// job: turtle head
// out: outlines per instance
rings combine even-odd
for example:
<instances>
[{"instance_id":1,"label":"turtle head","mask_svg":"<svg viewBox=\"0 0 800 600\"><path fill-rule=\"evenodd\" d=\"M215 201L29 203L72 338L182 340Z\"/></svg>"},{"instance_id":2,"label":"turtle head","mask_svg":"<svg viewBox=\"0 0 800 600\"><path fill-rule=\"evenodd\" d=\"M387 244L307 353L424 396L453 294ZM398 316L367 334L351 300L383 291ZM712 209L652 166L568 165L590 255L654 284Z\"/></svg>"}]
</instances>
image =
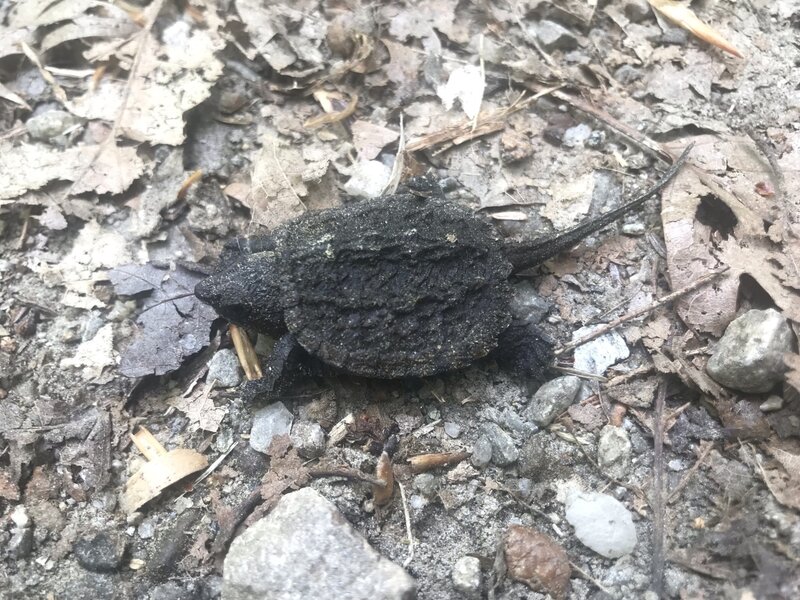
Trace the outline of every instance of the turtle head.
<instances>
[{"instance_id":1,"label":"turtle head","mask_svg":"<svg viewBox=\"0 0 800 600\"><path fill-rule=\"evenodd\" d=\"M275 266L275 252L267 251L246 255L232 264L224 264L214 273L196 285L195 294L198 299L214 308L219 315L236 324L275 336L285 332L281 302L281 291L277 279L277 270Z\"/></svg>"}]
</instances>

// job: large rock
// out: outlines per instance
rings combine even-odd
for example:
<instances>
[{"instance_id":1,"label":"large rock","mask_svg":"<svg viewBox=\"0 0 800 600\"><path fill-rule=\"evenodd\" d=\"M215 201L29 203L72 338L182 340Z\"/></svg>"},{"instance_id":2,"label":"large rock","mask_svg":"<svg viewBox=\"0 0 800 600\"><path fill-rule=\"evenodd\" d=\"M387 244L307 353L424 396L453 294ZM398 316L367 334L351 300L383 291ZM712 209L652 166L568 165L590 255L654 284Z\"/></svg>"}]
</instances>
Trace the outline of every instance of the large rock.
<instances>
[{"instance_id":1,"label":"large rock","mask_svg":"<svg viewBox=\"0 0 800 600\"><path fill-rule=\"evenodd\" d=\"M232 542L224 564L223 600L295 600L305 598L336 598L342 600L409 600L416 597L416 582L399 566L378 554L359 533L354 530L332 503L310 487L283 496L271 513L257 522Z\"/></svg>"},{"instance_id":2,"label":"large rock","mask_svg":"<svg viewBox=\"0 0 800 600\"><path fill-rule=\"evenodd\" d=\"M777 382L781 381L785 370L783 355L792 351L792 332L785 318L772 308L765 310L750 310L731 322L716 347L714 354L707 363L707 371L712 378L724 386L748 393L761 393L770 391Z\"/></svg>"}]
</instances>

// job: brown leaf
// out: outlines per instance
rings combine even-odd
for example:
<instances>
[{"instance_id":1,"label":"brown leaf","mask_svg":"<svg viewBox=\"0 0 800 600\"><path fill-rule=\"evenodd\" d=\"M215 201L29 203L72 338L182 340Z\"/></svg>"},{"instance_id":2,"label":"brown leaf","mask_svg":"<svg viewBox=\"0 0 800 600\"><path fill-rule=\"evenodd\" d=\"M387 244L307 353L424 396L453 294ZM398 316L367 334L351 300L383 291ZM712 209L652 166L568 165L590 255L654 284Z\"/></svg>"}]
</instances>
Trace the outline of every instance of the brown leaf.
<instances>
[{"instance_id":1,"label":"brown leaf","mask_svg":"<svg viewBox=\"0 0 800 600\"><path fill-rule=\"evenodd\" d=\"M762 469L762 475L766 484L770 491L780 503L791 508L800 509L800 453L795 446L791 452L771 444L768 449L780 465L773 468Z\"/></svg>"},{"instance_id":2,"label":"brown leaf","mask_svg":"<svg viewBox=\"0 0 800 600\"><path fill-rule=\"evenodd\" d=\"M744 58L738 49L714 29L703 22L689 7L672 0L648 0L653 7L671 21L687 30L699 38L739 58Z\"/></svg>"},{"instance_id":3,"label":"brown leaf","mask_svg":"<svg viewBox=\"0 0 800 600\"><path fill-rule=\"evenodd\" d=\"M504 545L505 559L508 573L511 578L524 583L535 591L548 594L557 599L566 598L569 587L571 568L568 555L562 547L548 536L528 527L512 525L505 536Z\"/></svg>"}]
</instances>

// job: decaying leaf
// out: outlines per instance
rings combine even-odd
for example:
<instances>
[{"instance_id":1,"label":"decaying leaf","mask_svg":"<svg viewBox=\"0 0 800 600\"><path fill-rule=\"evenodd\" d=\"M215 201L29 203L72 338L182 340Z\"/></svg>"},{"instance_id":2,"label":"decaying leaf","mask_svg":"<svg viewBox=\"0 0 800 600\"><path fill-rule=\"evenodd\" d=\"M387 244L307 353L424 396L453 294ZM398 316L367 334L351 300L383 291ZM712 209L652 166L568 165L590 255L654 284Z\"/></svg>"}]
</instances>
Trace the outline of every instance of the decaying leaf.
<instances>
[{"instance_id":1,"label":"decaying leaf","mask_svg":"<svg viewBox=\"0 0 800 600\"><path fill-rule=\"evenodd\" d=\"M170 405L185 413L187 417L192 423L196 423L199 428L205 431L214 432L218 431L221 422L226 414L226 410L222 407L215 406L214 402L210 395L211 389L210 385L197 386L190 395L176 398L170 401Z\"/></svg>"},{"instance_id":2,"label":"decaying leaf","mask_svg":"<svg viewBox=\"0 0 800 600\"><path fill-rule=\"evenodd\" d=\"M451 110L456 99L460 100L461 107L468 118L475 119L479 113L485 88L485 80L483 72L479 67L472 65L465 65L452 71L447 82L438 88L437 93L441 99L446 109Z\"/></svg>"},{"instance_id":3,"label":"decaying leaf","mask_svg":"<svg viewBox=\"0 0 800 600\"><path fill-rule=\"evenodd\" d=\"M208 467L208 461L206 457L191 449L179 448L168 452L147 429L142 427L135 433L131 435L131 439L147 460L140 470L130 477L123 490L120 502L121 508L129 515L151 500L157 497L163 490L187 476Z\"/></svg>"},{"instance_id":4,"label":"decaying leaf","mask_svg":"<svg viewBox=\"0 0 800 600\"><path fill-rule=\"evenodd\" d=\"M676 303L679 315L691 328L719 336L735 316L740 287L749 278L765 290L787 317L795 321L800 321L800 290L795 289L796 265L791 264L798 244L790 228L785 228L778 239L771 239L764 227L765 220L781 220L780 216L772 215L764 204L765 199L753 191L753 183L738 185L739 194L733 194L717 175L695 168L682 170L662 200L662 216L669 269L673 287L678 288L689 284L698 274L728 266L731 270L710 285L689 293ZM762 165L762 172L747 172L747 178L758 180L765 178ZM797 211L796 199L786 197L787 209ZM727 163L723 162L719 168L724 174ZM748 167L755 170L758 165L751 162ZM749 196L742 195L741 190L749 190Z\"/></svg>"},{"instance_id":5,"label":"decaying leaf","mask_svg":"<svg viewBox=\"0 0 800 600\"><path fill-rule=\"evenodd\" d=\"M800 454L795 446L792 452L771 444L768 449L779 464L771 468L762 468L761 472L765 482L770 491L780 503L791 508L800 510Z\"/></svg>"},{"instance_id":6,"label":"decaying leaf","mask_svg":"<svg viewBox=\"0 0 800 600\"><path fill-rule=\"evenodd\" d=\"M30 190L36 190L53 181L75 181L74 192L79 193L90 191L100 194L118 194L125 191L143 173L144 165L133 147L105 146L98 156L99 147L94 145L69 148L65 150L42 144L22 144L15 146L8 142L0 141L0 173L4 174L4 185L0 187L0 199L9 199L17 197Z\"/></svg>"},{"instance_id":7,"label":"decaying leaf","mask_svg":"<svg viewBox=\"0 0 800 600\"><path fill-rule=\"evenodd\" d=\"M164 44L160 44L152 34L142 48L140 61L132 83L105 77L96 88L73 100L68 106L70 112L88 119L102 119L114 122L125 102L125 110L119 125L120 133L132 140L175 145L181 144L184 139L184 113L199 104L209 96L212 86L221 75L223 63L214 56L225 44L209 30L193 28L186 22L179 21L163 32Z\"/></svg>"},{"instance_id":8,"label":"decaying leaf","mask_svg":"<svg viewBox=\"0 0 800 600\"><path fill-rule=\"evenodd\" d=\"M203 277L180 267L170 271L150 265L129 264L112 270L107 274L119 295L137 295L150 292L136 321L140 329L134 339L122 352L119 368L120 373L128 377L140 377L148 375L162 375L180 367L184 358L199 351L208 344L212 322L217 316L213 309L197 300L192 293L195 285Z\"/></svg>"},{"instance_id":9,"label":"decaying leaf","mask_svg":"<svg viewBox=\"0 0 800 600\"><path fill-rule=\"evenodd\" d=\"M285 221L301 215L306 209L301 198L308 193L302 178L302 168L305 164L299 150L281 143L277 137L267 135L262 141L263 145L262 149L255 159L252 177L251 192L244 203L252 212L251 220L255 223L263 225L271 229Z\"/></svg>"}]
</instances>

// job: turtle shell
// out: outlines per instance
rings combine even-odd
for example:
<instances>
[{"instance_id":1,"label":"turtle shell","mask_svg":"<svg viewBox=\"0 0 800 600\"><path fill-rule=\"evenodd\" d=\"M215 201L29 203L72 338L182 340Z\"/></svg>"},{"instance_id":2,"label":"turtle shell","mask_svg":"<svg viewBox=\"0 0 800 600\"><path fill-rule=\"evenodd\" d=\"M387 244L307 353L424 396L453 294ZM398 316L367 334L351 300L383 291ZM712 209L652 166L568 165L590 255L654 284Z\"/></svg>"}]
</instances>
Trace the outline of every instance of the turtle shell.
<instances>
[{"instance_id":1,"label":"turtle shell","mask_svg":"<svg viewBox=\"0 0 800 600\"><path fill-rule=\"evenodd\" d=\"M274 230L286 327L309 353L348 372L368 377L393 378L430 375L463 367L494 350L500 334L509 326L511 290L507 280L513 268L503 254L501 240L494 228L464 208L440 198L422 200L406 193L306 215Z\"/></svg>"}]
</instances>

